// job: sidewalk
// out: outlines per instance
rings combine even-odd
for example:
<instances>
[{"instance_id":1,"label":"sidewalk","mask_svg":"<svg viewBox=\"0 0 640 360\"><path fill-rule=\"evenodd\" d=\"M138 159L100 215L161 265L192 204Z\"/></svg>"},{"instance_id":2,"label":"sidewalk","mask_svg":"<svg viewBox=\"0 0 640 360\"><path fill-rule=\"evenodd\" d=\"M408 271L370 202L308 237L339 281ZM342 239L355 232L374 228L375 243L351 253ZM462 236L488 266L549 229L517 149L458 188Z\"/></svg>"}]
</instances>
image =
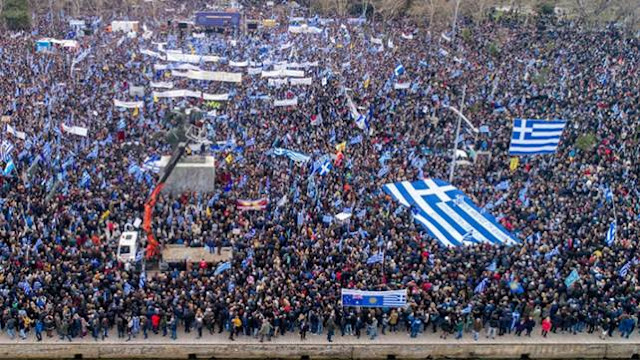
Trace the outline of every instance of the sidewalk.
<instances>
[{"instance_id":1,"label":"sidewalk","mask_svg":"<svg viewBox=\"0 0 640 360\"><path fill-rule=\"evenodd\" d=\"M538 331L534 331L530 337L510 335L498 336L494 339L487 339L483 331L478 341L474 341L471 333L464 333L463 339L455 339L455 334L448 335L446 339L440 338L440 332L433 334L430 329L427 333L421 333L415 338L410 338L409 333L400 332L383 335L379 332L375 340L371 340L365 333L359 339L354 336L340 336L339 330L334 336L332 344L327 341L327 334L326 329L322 335L307 333L306 341L301 340L298 333L288 333L284 336L275 337L270 341L264 340L264 345L273 344L322 344L326 345L347 344L447 344L451 345L458 344L640 344L640 336L637 330L627 339L622 338L617 331L605 340L601 340L596 333L592 334L580 333L576 335L556 333L550 333L546 338L542 337ZM209 334L205 329L202 338L197 339L197 332L186 333L179 331L177 340L173 340L168 336L164 337L160 334L156 335L149 331L149 338L145 340L142 333L129 341L125 339L117 339L117 331L110 331L108 339L95 341L90 334L82 338L74 338L72 342L62 340L57 336L48 339L43 332L43 341L38 343L33 332L27 334L27 340L22 340L17 336L12 340L4 333L0 333L0 344L106 344L137 344L162 343L169 344L173 343L190 344L222 344L226 345L239 344L260 344L259 339L244 335L236 336L234 341L228 340L229 332Z\"/></svg>"},{"instance_id":2,"label":"sidewalk","mask_svg":"<svg viewBox=\"0 0 640 360\"><path fill-rule=\"evenodd\" d=\"M458 341L452 336L442 340L437 333L420 334L417 338L411 339L408 334L379 335L377 339L371 341L368 337L336 336L331 344L327 342L326 335L307 335L307 340L301 341L298 335L291 334L261 343L253 337L241 336L234 341L228 340L228 333L210 335L206 332L200 340L193 332L189 334L180 333L177 340L152 334L147 340L140 336L131 340L113 338L117 333L112 333L108 339L95 341L92 337L64 341L56 337L37 342L32 333L26 340L8 339L4 333L0 337L0 359L74 358L80 355L85 359L189 359L263 359L267 358L298 359L307 356L311 359L386 359L392 357L400 359L453 358L483 358L487 359L506 358L515 359L524 357L543 359L590 358L631 358L640 354L640 336L636 333L629 339L621 339L619 335L603 340L592 334L553 334L544 339L537 332L531 337L519 337L508 335L491 340L483 337L475 343L470 333Z\"/></svg>"}]
</instances>

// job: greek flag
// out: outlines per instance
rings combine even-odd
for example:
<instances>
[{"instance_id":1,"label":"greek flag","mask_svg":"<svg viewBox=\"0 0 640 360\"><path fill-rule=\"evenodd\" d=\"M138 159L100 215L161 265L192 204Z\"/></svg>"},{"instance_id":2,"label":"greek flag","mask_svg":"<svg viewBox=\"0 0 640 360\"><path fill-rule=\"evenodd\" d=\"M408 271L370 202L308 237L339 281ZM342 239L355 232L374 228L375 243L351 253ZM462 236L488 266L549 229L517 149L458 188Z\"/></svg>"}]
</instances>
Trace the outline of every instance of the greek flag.
<instances>
[{"instance_id":1,"label":"greek flag","mask_svg":"<svg viewBox=\"0 0 640 360\"><path fill-rule=\"evenodd\" d=\"M139 250L136 254L135 258L135 262L139 262L142 261L143 257L143 250Z\"/></svg>"},{"instance_id":2,"label":"greek flag","mask_svg":"<svg viewBox=\"0 0 640 360\"><path fill-rule=\"evenodd\" d=\"M9 160L4 169L3 174L5 176L6 176L10 175L13 170L15 169L15 165L12 159L9 159Z\"/></svg>"},{"instance_id":3,"label":"greek flag","mask_svg":"<svg viewBox=\"0 0 640 360\"><path fill-rule=\"evenodd\" d=\"M290 158L292 160L296 162L300 162L305 163L309 161L310 161L311 157L298 152L286 149L280 148L275 148L273 153L278 156L286 156Z\"/></svg>"},{"instance_id":4,"label":"greek flag","mask_svg":"<svg viewBox=\"0 0 640 360\"><path fill-rule=\"evenodd\" d=\"M139 281L139 288L144 288L146 284L146 273L147 272L143 271L140 276Z\"/></svg>"},{"instance_id":5,"label":"greek flag","mask_svg":"<svg viewBox=\"0 0 640 360\"><path fill-rule=\"evenodd\" d=\"M127 126L124 118L121 118L118 124L118 130L124 130Z\"/></svg>"},{"instance_id":6,"label":"greek flag","mask_svg":"<svg viewBox=\"0 0 640 360\"><path fill-rule=\"evenodd\" d=\"M91 180L91 177L87 170L84 170L81 180L80 184L82 185L80 186L86 187L90 184Z\"/></svg>"},{"instance_id":7,"label":"greek flag","mask_svg":"<svg viewBox=\"0 0 640 360\"><path fill-rule=\"evenodd\" d=\"M349 144L352 145L358 144L362 142L363 139L361 134L358 135L350 139Z\"/></svg>"},{"instance_id":8,"label":"greek flag","mask_svg":"<svg viewBox=\"0 0 640 360\"><path fill-rule=\"evenodd\" d=\"M448 247L479 242L494 244L502 244L511 245L519 243L511 234L500 225L493 216L487 213L483 214L477 206L457 188L442 180L436 179L426 179L413 182L406 181L384 185L383 190L404 206L413 208L413 218L426 228L429 235L437 239L444 245ZM464 236L473 230L473 241L465 243Z\"/></svg>"},{"instance_id":9,"label":"greek flag","mask_svg":"<svg viewBox=\"0 0 640 360\"><path fill-rule=\"evenodd\" d=\"M231 268L231 263L229 262L225 262L218 265L214 273L214 275L218 275Z\"/></svg>"},{"instance_id":10,"label":"greek flag","mask_svg":"<svg viewBox=\"0 0 640 360\"><path fill-rule=\"evenodd\" d=\"M369 265L379 263L383 263L384 259L384 253L382 252L378 252L378 253L373 255L367 259L367 264Z\"/></svg>"},{"instance_id":11,"label":"greek flag","mask_svg":"<svg viewBox=\"0 0 640 360\"><path fill-rule=\"evenodd\" d=\"M555 248L546 254L544 255L544 259L547 261L551 260L553 257L560 254L559 248L557 247L555 247Z\"/></svg>"},{"instance_id":12,"label":"greek flag","mask_svg":"<svg viewBox=\"0 0 640 360\"><path fill-rule=\"evenodd\" d=\"M631 262L627 262L619 271L619 276L623 278L626 277L626 276L630 270L632 265Z\"/></svg>"},{"instance_id":13,"label":"greek flag","mask_svg":"<svg viewBox=\"0 0 640 360\"><path fill-rule=\"evenodd\" d=\"M92 159L96 159L98 157L98 153L99 149L97 144L92 151L87 155L87 158L88 160Z\"/></svg>"},{"instance_id":14,"label":"greek flag","mask_svg":"<svg viewBox=\"0 0 640 360\"><path fill-rule=\"evenodd\" d=\"M3 140L3 141L0 147L0 155L3 161L7 163L11 160L11 154L14 150L14 146L11 142L7 140Z\"/></svg>"},{"instance_id":15,"label":"greek flag","mask_svg":"<svg viewBox=\"0 0 640 360\"><path fill-rule=\"evenodd\" d=\"M403 307L407 306L407 290L377 291L364 291L349 289L342 289L341 294L342 306L345 307L351 306L362 307Z\"/></svg>"},{"instance_id":16,"label":"greek flag","mask_svg":"<svg viewBox=\"0 0 640 360\"><path fill-rule=\"evenodd\" d=\"M405 73L405 69L403 65L401 64L397 66L396 67L394 70L394 74L395 76L399 76Z\"/></svg>"},{"instance_id":17,"label":"greek flag","mask_svg":"<svg viewBox=\"0 0 640 360\"><path fill-rule=\"evenodd\" d=\"M476 287L475 286L474 293L483 293L486 289L487 286L489 282L488 278L484 278Z\"/></svg>"},{"instance_id":18,"label":"greek flag","mask_svg":"<svg viewBox=\"0 0 640 360\"><path fill-rule=\"evenodd\" d=\"M52 152L52 151L50 143L46 143L44 147L43 146L42 154L43 160L48 160L51 158Z\"/></svg>"},{"instance_id":19,"label":"greek flag","mask_svg":"<svg viewBox=\"0 0 640 360\"><path fill-rule=\"evenodd\" d=\"M615 240L615 235L617 228L615 221L611 223L606 235L606 240L605 240L608 246L611 247L613 244Z\"/></svg>"},{"instance_id":20,"label":"greek flag","mask_svg":"<svg viewBox=\"0 0 640 360\"><path fill-rule=\"evenodd\" d=\"M145 171L151 171L155 173L159 173L160 171L160 167L159 163L160 157L159 155L153 155L151 156L146 158L143 163L142 169Z\"/></svg>"},{"instance_id":21,"label":"greek flag","mask_svg":"<svg viewBox=\"0 0 640 360\"><path fill-rule=\"evenodd\" d=\"M319 170L319 175L323 176L328 174L331 170L332 168L332 164L331 160L326 160L321 166Z\"/></svg>"},{"instance_id":22,"label":"greek flag","mask_svg":"<svg viewBox=\"0 0 640 360\"><path fill-rule=\"evenodd\" d=\"M614 195L612 191L608 186L605 190L605 198L607 202L612 202L613 200Z\"/></svg>"},{"instance_id":23,"label":"greek flag","mask_svg":"<svg viewBox=\"0 0 640 360\"><path fill-rule=\"evenodd\" d=\"M514 120L513 129L509 151L509 155L525 155L546 154L555 153L559 144L566 122L563 120L553 120L551 121L526 119L528 120L519 119Z\"/></svg>"},{"instance_id":24,"label":"greek flag","mask_svg":"<svg viewBox=\"0 0 640 360\"><path fill-rule=\"evenodd\" d=\"M129 166L128 169L128 174L133 175L131 174L136 174L141 171L140 167L136 164L132 162Z\"/></svg>"}]
</instances>

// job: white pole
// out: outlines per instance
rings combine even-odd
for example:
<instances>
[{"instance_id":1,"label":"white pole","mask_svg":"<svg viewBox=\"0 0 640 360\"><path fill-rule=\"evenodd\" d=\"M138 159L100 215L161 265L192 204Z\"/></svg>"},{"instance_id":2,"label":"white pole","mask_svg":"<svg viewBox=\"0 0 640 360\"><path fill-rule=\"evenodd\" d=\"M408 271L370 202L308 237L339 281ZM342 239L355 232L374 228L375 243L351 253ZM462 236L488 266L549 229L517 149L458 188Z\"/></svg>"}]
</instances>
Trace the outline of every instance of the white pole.
<instances>
[{"instance_id":1,"label":"white pole","mask_svg":"<svg viewBox=\"0 0 640 360\"><path fill-rule=\"evenodd\" d=\"M455 171L456 162L457 158L457 144L461 126L462 118L462 111L464 107L464 103L466 94L466 84L463 88L463 92L460 107L461 111L457 112L458 116L458 120L457 125L454 141L454 146L452 156L452 160L450 170L449 179L449 183L452 183Z\"/></svg>"},{"instance_id":2,"label":"white pole","mask_svg":"<svg viewBox=\"0 0 640 360\"><path fill-rule=\"evenodd\" d=\"M464 114L461 113L461 111L451 106L444 106L455 113L461 117L472 130L476 133L480 132L479 131Z\"/></svg>"},{"instance_id":3,"label":"white pole","mask_svg":"<svg viewBox=\"0 0 640 360\"><path fill-rule=\"evenodd\" d=\"M452 24L452 33L451 37L452 39L452 43L455 42L456 30L457 17L458 15L459 7L461 0L456 0L456 3L454 16Z\"/></svg>"}]
</instances>

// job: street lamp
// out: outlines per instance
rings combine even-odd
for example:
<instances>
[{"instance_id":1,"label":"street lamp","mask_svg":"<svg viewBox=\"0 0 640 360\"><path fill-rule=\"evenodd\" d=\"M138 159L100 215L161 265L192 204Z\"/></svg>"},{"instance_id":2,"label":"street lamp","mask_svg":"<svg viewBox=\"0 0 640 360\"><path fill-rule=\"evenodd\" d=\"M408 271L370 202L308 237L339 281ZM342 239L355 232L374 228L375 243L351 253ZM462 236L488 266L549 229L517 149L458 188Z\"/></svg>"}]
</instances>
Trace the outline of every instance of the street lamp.
<instances>
[{"instance_id":1,"label":"street lamp","mask_svg":"<svg viewBox=\"0 0 640 360\"><path fill-rule=\"evenodd\" d=\"M452 153L452 160L450 168L449 183L452 183L455 170L456 163L457 157L457 147L458 139L461 127L462 120L464 120L469 127L477 134L479 130L473 126L473 125L467 117L463 115L462 111L464 107L464 103L466 94L466 84L463 88L463 92L460 106L460 110L448 105L444 107L449 109L458 115L458 119L456 131L454 141L454 145Z\"/></svg>"}]
</instances>

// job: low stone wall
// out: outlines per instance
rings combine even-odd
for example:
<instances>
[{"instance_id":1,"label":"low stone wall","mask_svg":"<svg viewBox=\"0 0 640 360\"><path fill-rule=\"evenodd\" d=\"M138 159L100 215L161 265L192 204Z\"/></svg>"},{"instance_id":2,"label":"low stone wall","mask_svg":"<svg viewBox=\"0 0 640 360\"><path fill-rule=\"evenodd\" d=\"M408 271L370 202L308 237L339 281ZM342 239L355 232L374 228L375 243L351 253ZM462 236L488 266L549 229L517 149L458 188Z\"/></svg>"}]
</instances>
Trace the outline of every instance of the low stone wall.
<instances>
[{"instance_id":1,"label":"low stone wall","mask_svg":"<svg viewBox=\"0 0 640 360\"><path fill-rule=\"evenodd\" d=\"M278 358L283 359L300 359L307 356L311 359L398 359L480 358L493 359L517 359L521 358L540 359L565 359L578 358L591 359L636 358L640 352L640 344L628 343L577 344L563 343L516 344L420 344L416 345L404 344L368 344L364 345L346 344L317 345L313 344L213 344L171 343L143 344L139 343L117 344L83 343L55 344L14 343L0 345L0 359L52 359L73 358L96 359L254 359Z\"/></svg>"}]
</instances>

